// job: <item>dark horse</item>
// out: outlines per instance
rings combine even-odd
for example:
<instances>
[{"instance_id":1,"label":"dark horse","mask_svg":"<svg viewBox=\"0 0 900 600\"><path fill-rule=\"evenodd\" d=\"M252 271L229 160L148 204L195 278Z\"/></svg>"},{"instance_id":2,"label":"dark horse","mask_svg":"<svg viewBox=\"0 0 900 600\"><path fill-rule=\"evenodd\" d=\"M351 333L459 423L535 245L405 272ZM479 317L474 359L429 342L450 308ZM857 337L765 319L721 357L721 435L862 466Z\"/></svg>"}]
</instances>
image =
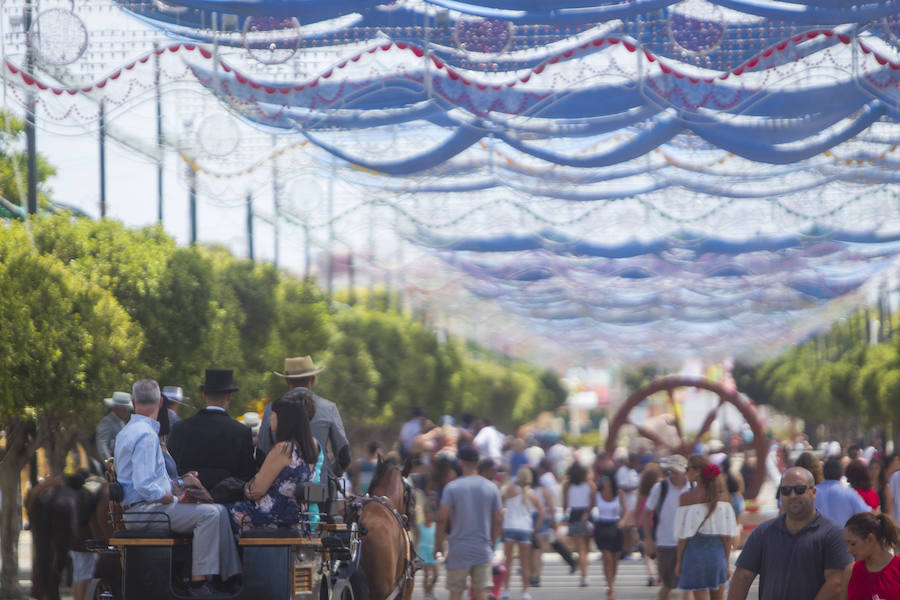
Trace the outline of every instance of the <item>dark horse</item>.
<instances>
[{"instance_id":1,"label":"dark horse","mask_svg":"<svg viewBox=\"0 0 900 600\"><path fill-rule=\"evenodd\" d=\"M413 592L414 577L418 562L409 530L415 524L415 497L411 488L405 480L409 465L402 472L398 466L384 462L379 458L369 489L369 496L361 499L359 519L361 529L364 533L360 563L368 588L367 593L357 593L357 597L366 597L370 600L409 600Z\"/></svg>"},{"instance_id":2,"label":"dark horse","mask_svg":"<svg viewBox=\"0 0 900 600\"><path fill-rule=\"evenodd\" d=\"M33 547L32 558L32 587L31 596L40 600L60 600L59 589L62 571L66 564L69 550L86 551L84 544L89 539L107 541L113 532L108 519L108 483L100 477L92 477L84 470L74 475L49 477L36 484L26 495L24 505L29 515Z\"/></svg>"}]
</instances>

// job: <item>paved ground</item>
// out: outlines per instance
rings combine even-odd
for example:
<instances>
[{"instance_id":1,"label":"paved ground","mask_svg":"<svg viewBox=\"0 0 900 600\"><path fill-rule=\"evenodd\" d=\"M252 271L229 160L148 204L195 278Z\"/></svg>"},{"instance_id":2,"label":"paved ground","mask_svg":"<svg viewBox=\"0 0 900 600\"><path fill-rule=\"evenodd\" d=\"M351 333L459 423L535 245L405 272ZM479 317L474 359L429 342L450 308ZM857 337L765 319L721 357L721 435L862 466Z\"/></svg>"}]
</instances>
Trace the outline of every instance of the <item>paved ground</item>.
<instances>
[{"instance_id":1,"label":"paved ground","mask_svg":"<svg viewBox=\"0 0 900 600\"><path fill-rule=\"evenodd\" d=\"M602 600L606 598L605 585L599 553L590 555L589 578L589 587L579 587L579 576L569 574L569 568L555 555L546 557L541 587L529 589L534 600ZM627 560L620 562L615 588L617 600L648 600L656 597L659 587L647 587L647 575L643 560ZM30 586L31 541L29 532L23 531L19 543L20 582L26 593ZM438 600L446 600L448 596L445 586L444 574L441 569L435 595ZM519 600L519 580L515 565L511 585L511 600ZM423 595L421 571L416 582L414 600L423 600ZM63 588L62 600L71 600L71 591ZM749 596L750 600L757 600L757 588L755 584ZM680 600L675 593L672 600Z\"/></svg>"},{"instance_id":2,"label":"paved ground","mask_svg":"<svg viewBox=\"0 0 900 600\"><path fill-rule=\"evenodd\" d=\"M606 584L603 574L599 553L590 555L588 587L579 587L580 576L569 574L569 568L557 557L550 557L546 560L541 583L541 587L528 589L534 600L606 600ZM642 560L621 560L616 580L615 590L617 600L648 600L657 597L659 587L647 587L647 572ZM520 600L520 580L515 571L516 567L514 562L514 572L510 587L512 600ZM445 580L441 571L435 595L438 600L447 600L448 594L445 588ZM414 600L422 600L423 592L420 574L417 578ZM747 599L757 600L758 592L756 582ZM676 593L670 597L674 600L680 600L680 596ZM735 552L733 559L738 556Z\"/></svg>"}]
</instances>

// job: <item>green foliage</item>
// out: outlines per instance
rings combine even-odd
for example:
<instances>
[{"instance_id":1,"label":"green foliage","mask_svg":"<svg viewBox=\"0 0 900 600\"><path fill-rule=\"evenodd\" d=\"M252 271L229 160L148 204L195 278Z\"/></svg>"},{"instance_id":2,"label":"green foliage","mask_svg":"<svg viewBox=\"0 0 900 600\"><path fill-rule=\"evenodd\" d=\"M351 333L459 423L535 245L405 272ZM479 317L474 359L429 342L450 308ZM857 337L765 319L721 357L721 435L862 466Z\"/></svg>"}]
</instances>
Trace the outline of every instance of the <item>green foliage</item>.
<instances>
[{"instance_id":1,"label":"green foliage","mask_svg":"<svg viewBox=\"0 0 900 600\"><path fill-rule=\"evenodd\" d=\"M14 204L24 207L27 194L26 184L27 178L27 154L23 151L25 123L8 111L0 110L0 196ZM55 174L55 169L39 154L37 160L37 175L39 200L46 200L49 192L45 185L46 181Z\"/></svg>"},{"instance_id":2,"label":"green foliage","mask_svg":"<svg viewBox=\"0 0 900 600\"><path fill-rule=\"evenodd\" d=\"M309 354L328 369L317 378L316 391L339 402L346 421L394 435L414 406L422 406L434 420L442 414L485 416L502 427L513 427L563 403L566 395L554 374L451 338L441 339L438 333L426 327L427 315L411 316L391 310L372 309L389 307L388 294L377 293L352 307L330 308L325 295L311 280L301 281L278 272L274 267L236 259L221 247L179 247L158 227L131 230L118 223L53 216L31 220L32 240L22 231L6 237L10 248L34 246L32 253L100 297L59 292L59 299L74 316L70 337L41 339L46 351L56 346L66 358L83 357L89 351L105 359L84 367L74 383L81 387L72 398L91 406L87 423L94 424L103 406L98 401L115 389L126 389L135 378L154 377L163 385L182 385L197 407L202 403L197 390L206 367L233 368L239 389L231 404L232 415L257 406L260 400L280 396L287 387L272 371L281 369L285 357ZM121 330L129 331L128 353L116 345L97 346L93 335L112 336Z\"/></svg>"},{"instance_id":3,"label":"green foliage","mask_svg":"<svg viewBox=\"0 0 900 600\"><path fill-rule=\"evenodd\" d=\"M29 413L34 415L38 425L38 434L52 443L65 429L98 419L103 407L98 399L132 380L142 342L142 332L107 290L97 286L54 256L40 253L32 244L22 224L11 224L3 227L0 237L0 309L5 316L0 334L0 424Z\"/></svg>"},{"instance_id":4,"label":"green foliage","mask_svg":"<svg viewBox=\"0 0 900 600\"><path fill-rule=\"evenodd\" d=\"M782 356L757 366L739 364L735 366L734 375L738 388L757 402L770 403L786 413L823 423L837 423L854 417L869 425L883 425L894 418L900 408L900 359L897 342L869 345L868 310L860 310L835 324L826 332L786 352Z\"/></svg>"}]
</instances>

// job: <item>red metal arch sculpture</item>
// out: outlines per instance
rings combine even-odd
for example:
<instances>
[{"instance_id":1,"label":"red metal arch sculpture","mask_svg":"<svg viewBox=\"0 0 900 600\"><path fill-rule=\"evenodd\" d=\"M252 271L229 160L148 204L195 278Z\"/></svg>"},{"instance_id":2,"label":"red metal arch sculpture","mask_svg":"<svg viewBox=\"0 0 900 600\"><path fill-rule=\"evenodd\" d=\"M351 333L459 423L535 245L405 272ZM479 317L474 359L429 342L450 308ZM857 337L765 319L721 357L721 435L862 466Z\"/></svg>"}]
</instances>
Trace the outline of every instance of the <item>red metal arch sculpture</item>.
<instances>
[{"instance_id":1,"label":"red metal arch sculpture","mask_svg":"<svg viewBox=\"0 0 900 600\"><path fill-rule=\"evenodd\" d=\"M616 449L619 432L626 425L632 425L641 436L648 439L660 448L666 449L670 452L687 455L693 452L694 447L711 426L723 404L730 404L738 410L750 427L754 435L754 439L751 445L744 449L756 452L756 467L751 481L745 482L745 497L749 499L755 498L765 478L765 460L767 452L767 445L763 429L752 406L735 391L729 391L717 383L704 379L679 376L668 376L657 379L633 393L618 410L611 421L605 450L610 454ZM682 443L675 446L667 442L654 432L630 421L630 414L636 406L650 396L665 389L668 395L668 402L672 406L675 419L674 426ZM700 429L691 441L685 439L678 413L674 409L674 390L687 387L700 388L716 393L720 399L718 405L708 413Z\"/></svg>"}]
</instances>

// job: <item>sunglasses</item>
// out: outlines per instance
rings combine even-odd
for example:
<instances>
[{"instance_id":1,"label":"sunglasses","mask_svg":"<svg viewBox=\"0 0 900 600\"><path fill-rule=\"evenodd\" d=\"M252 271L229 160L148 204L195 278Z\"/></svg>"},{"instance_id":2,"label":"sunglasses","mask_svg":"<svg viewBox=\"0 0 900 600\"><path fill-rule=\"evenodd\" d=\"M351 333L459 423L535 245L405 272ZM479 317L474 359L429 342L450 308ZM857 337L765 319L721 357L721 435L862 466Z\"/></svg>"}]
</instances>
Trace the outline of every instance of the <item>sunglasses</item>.
<instances>
[{"instance_id":1,"label":"sunglasses","mask_svg":"<svg viewBox=\"0 0 900 600\"><path fill-rule=\"evenodd\" d=\"M807 490L812 488L814 486L802 485L796 485L792 486L780 486L780 496L790 496L792 491L797 496L804 494Z\"/></svg>"}]
</instances>

